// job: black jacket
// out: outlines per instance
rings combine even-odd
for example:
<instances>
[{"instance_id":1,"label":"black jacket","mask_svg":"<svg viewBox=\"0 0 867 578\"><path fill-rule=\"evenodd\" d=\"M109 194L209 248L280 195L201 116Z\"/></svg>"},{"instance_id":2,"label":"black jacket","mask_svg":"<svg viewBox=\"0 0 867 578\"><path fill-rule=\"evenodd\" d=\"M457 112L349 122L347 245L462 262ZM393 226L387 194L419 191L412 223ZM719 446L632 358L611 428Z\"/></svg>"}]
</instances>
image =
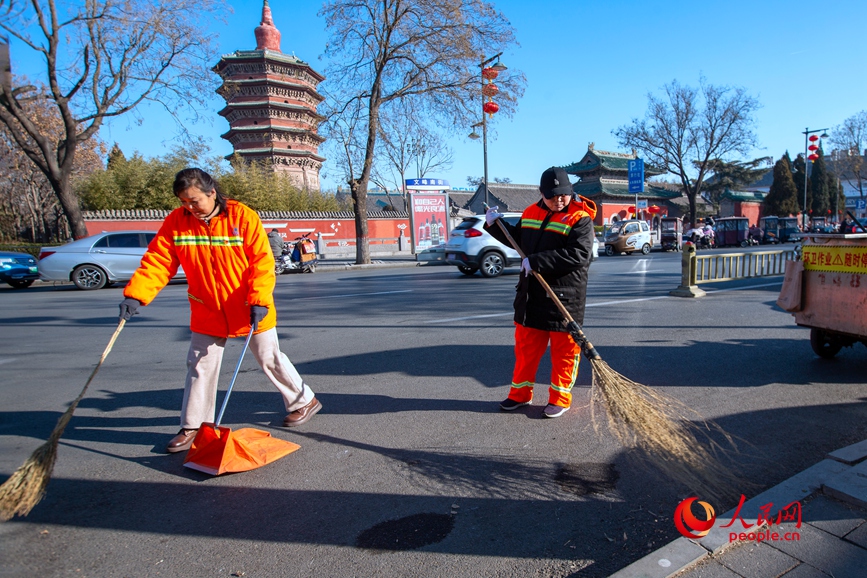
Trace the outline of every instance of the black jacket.
<instances>
[{"instance_id":1,"label":"black jacket","mask_svg":"<svg viewBox=\"0 0 867 578\"><path fill-rule=\"evenodd\" d=\"M509 232L527 256L532 269L541 274L576 322L583 324L587 283L594 233L592 217L582 202L575 199L561 212L553 213L547 208L542 200L526 209L515 227L501 220ZM524 326L541 330L566 332L563 316L535 277L521 274L517 288L517 294L514 303L515 312L514 321ZM506 245L510 245L498 224L485 228L495 238ZM595 206L591 211L595 216Z\"/></svg>"}]
</instances>

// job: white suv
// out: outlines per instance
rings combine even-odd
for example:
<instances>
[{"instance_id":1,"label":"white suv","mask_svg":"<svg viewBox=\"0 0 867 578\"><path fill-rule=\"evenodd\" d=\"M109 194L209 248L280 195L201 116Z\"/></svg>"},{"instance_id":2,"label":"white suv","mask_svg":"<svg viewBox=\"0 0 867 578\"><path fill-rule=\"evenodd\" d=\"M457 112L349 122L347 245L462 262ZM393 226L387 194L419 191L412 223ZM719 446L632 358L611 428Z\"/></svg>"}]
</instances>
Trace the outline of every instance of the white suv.
<instances>
[{"instance_id":1,"label":"white suv","mask_svg":"<svg viewBox=\"0 0 867 578\"><path fill-rule=\"evenodd\" d=\"M485 218L484 214L471 217L467 217L451 232L445 248L445 259L448 264L457 266L460 271L466 275L472 275L479 270L484 277L495 277L501 274L506 266L520 265L521 259L515 250L500 243L484 230ZM521 217L521 213L506 213L502 216L509 224L516 225Z\"/></svg>"}]
</instances>

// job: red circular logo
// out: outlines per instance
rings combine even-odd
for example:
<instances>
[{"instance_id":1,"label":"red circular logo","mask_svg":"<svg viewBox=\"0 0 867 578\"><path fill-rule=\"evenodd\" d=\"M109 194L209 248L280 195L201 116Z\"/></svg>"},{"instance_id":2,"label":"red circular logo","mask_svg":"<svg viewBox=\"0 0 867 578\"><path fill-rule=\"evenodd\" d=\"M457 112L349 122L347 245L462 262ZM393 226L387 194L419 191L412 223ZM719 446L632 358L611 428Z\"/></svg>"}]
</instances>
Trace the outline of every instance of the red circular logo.
<instances>
[{"instance_id":1,"label":"red circular logo","mask_svg":"<svg viewBox=\"0 0 867 578\"><path fill-rule=\"evenodd\" d=\"M715 512L712 506L706 502L702 501L697 502L705 509L706 520L700 520L692 513L691 508L692 503L696 501L697 497L690 497L679 503L675 510L674 517L674 523L681 534L687 538L698 539L708 534L715 521Z\"/></svg>"}]
</instances>

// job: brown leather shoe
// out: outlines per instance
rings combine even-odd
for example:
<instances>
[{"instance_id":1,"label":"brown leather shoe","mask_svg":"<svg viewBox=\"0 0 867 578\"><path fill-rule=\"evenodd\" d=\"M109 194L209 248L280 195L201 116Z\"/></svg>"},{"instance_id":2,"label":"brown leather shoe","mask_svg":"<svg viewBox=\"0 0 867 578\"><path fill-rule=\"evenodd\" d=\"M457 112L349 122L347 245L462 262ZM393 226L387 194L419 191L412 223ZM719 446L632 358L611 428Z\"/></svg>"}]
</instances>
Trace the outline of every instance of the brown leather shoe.
<instances>
[{"instance_id":1,"label":"brown leather shoe","mask_svg":"<svg viewBox=\"0 0 867 578\"><path fill-rule=\"evenodd\" d=\"M286 427L296 427L302 425L308 421L322 408L322 404L314 397L308 404L297 410L290 412L284 419L283 425Z\"/></svg>"},{"instance_id":2,"label":"brown leather shoe","mask_svg":"<svg viewBox=\"0 0 867 578\"><path fill-rule=\"evenodd\" d=\"M181 429L177 435L171 439L167 446L166 451L170 453L175 453L188 450L191 446L197 433L198 429Z\"/></svg>"}]
</instances>

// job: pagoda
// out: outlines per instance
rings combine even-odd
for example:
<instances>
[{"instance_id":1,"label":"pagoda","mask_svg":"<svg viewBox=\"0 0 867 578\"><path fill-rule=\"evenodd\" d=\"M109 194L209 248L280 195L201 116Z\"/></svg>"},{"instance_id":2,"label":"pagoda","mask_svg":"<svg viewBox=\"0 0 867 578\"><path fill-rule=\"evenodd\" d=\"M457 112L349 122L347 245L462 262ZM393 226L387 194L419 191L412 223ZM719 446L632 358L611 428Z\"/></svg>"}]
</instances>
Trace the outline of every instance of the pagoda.
<instances>
[{"instance_id":1,"label":"pagoda","mask_svg":"<svg viewBox=\"0 0 867 578\"><path fill-rule=\"evenodd\" d=\"M225 158L230 159L237 153L243 160L264 162L278 171L286 172L300 188L311 190L319 190L319 173L325 158L318 155L318 148L325 139L318 134L318 125L324 118L315 111L324 98L315 90L324 77L295 56L282 53L280 49L280 32L274 25L268 0L264 0L261 23L254 31L257 45L255 50L239 50L223 56L213 70L224 80L217 92L226 100L226 106L218 113L229 121L230 129L222 137L232 144L234 153Z\"/></svg>"},{"instance_id":2,"label":"pagoda","mask_svg":"<svg viewBox=\"0 0 867 578\"><path fill-rule=\"evenodd\" d=\"M629 191L628 172L628 161L638 158L636 152L624 153L595 150L594 143L590 143L584 157L579 161L562 167L568 174L577 175L581 179L572 186L574 192L594 201L598 209L596 218L597 224L602 224L617 221L630 216L634 209L636 194ZM658 203L665 207L674 199L681 197L682 193L645 183L644 192L638 194L639 199L649 200L649 204ZM663 174L664 171L644 163L645 178Z\"/></svg>"}]
</instances>

